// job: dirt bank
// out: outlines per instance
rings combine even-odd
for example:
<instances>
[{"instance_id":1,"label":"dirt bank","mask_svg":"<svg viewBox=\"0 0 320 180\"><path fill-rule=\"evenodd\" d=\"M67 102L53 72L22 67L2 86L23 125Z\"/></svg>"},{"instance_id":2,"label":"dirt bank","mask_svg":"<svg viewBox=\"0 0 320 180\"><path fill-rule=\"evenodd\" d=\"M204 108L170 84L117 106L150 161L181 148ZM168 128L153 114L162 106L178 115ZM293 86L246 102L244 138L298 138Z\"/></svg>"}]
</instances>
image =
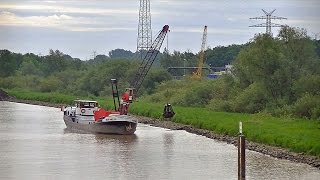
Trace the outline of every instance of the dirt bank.
<instances>
[{"instance_id":1,"label":"dirt bank","mask_svg":"<svg viewBox=\"0 0 320 180\"><path fill-rule=\"evenodd\" d=\"M304 163L308 164L319 169L320 169L320 157L313 156L307 155L303 153L295 153L283 148L275 147L257 143L247 141L246 146L247 149L258 152L278 158L290 160L295 162ZM136 116L139 120L139 123L149 124L149 125L175 130L184 130L191 133L204 136L208 138L215 139L221 141L228 142L226 143L237 145L237 137L232 137L225 135L216 134L211 131L195 128L189 125L184 125L169 121L163 121L156 119L146 117ZM55 104L43 102L26 100L19 100L15 98L9 97L8 98L8 94L0 90L0 96L6 100L13 102L31 104L45 106L61 108L64 104Z\"/></svg>"},{"instance_id":2,"label":"dirt bank","mask_svg":"<svg viewBox=\"0 0 320 180\"><path fill-rule=\"evenodd\" d=\"M278 158L290 160L295 162L304 163L308 164L319 169L320 169L320 159L319 157L307 155L303 153L295 153L283 148L275 147L262 144L253 142L247 141L246 145L246 149L258 152ZM184 130L191 133L204 136L208 138L215 139L221 141L228 142L226 143L237 145L237 137L232 137L225 135L216 134L211 131L195 128L189 125L184 125L169 121L162 121L155 119L144 117L138 116L140 123L148 124L153 126L165 128L175 130Z\"/></svg>"},{"instance_id":3,"label":"dirt bank","mask_svg":"<svg viewBox=\"0 0 320 180\"><path fill-rule=\"evenodd\" d=\"M0 101L4 101L9 99L10 98L6 92L1 89L0 90Z\"/></svg>"}]
</instances>

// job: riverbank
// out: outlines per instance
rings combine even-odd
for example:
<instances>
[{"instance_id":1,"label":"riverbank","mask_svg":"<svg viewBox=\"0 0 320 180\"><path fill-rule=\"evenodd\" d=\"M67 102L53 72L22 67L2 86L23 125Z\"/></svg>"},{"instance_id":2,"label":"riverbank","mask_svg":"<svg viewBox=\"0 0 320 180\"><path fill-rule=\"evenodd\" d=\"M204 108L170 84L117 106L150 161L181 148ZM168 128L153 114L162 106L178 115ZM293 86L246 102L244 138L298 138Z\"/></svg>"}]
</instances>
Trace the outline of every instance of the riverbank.
<instances>
[{"instance_id":1,"label":"riverbank","mask_svg":"<svg viewBox=\"0 0 320 180\"><path fill-rule=\"evenodd\" d=\"M246 149L262 153L266 155L269 155L273 157L281 159L285 159L296 162L301 163L305 163L317 168L320 169L320 159L319 157L307 155L303 153L295 153L283 148L275 147L262 144L253 142L246 140ZM156 119L141 116L137 116L139 120L139 123L142 123L154 126L159 127L175 130L184 130L191 133L207 137L207 138L214 139L232 144L237 146L237 137L233 137L226 135L217 134L211 131L202 129L196 128L190 125L185 125L169 121L163 121Z\"/></svg>"},{"instance_id":2,"label":"riverbank","mask_svg":"<svg viewBox=\"0 0 320 180\"><path fill-rule=\"evenodd\" d=\"M8 92L6 92L1 89L0 90L0 101L4 101L9 99L10 98L8 94L6 93Z\"/></svg>"},{"instance_id":3,"label":"riverbank","mask_svg":"<svg viewBox=\"0 0 320 180\"><path fill-rule=\"evenodd\" d=\"M188 132L214 139L236 145L237 141L235 136L231 135L222 135L225 133L214 133L213 131L205 130L201 128L197 128L192 125L187 125L170 121L166 121L155 118L146 117L140 116L136 116L139 118L139 122L142 123L164 128L175 130L184 130ZM247 144L246 148L248 149L278 158L291 160L296 162L305 163L320 169L320 159L318 156L314 156L308 155L304 153L296 153L284 148L281 148L267 145L260 143L256 143L251 141L247 141ZM58 108L65 104L61 103L52 103L30 100L23 100L10 97L7 101L23 103L40 105L45 106L57 107ZM143 109L140 106L139 109ZM138 102L134 104L139 104ZM138 114L140 113L135 113Z\"/></svg>"}]
</instances>

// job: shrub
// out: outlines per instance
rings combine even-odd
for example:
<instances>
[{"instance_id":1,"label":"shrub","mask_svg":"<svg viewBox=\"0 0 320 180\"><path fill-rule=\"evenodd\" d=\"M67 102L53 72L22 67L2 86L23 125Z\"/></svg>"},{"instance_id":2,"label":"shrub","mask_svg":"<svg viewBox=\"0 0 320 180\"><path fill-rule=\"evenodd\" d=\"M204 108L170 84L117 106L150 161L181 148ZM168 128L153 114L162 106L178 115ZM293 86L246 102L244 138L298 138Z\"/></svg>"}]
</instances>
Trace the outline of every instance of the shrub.
<instances>
[{"instance_id":1,"label":"shrub","mask_svg":"<svg viewBox=\"0 0 320 180\"><path fill-rule=\"evenodd\" d=\"M45 79L40 82L39 90L42 92L53 92L58 90L63 84L63 82L57 78L55 77L50 77Z\"/></svg>"},{"instance_id":2,"label":"shrub","mask_svg":"<svg viewBox=\"0 0 320 180\"><path fill-rule=\"evenodd\" d=\"M236 97L235 97L233 110L236 112L241 112L256 113L264 109L268 100L264 89L262 85L257 83L254 83L244 90L245 91L240 92L238 96Z\"/></svg>"},{"instance_id":3,"label":"shrub","mask_svg":"<svg viewBox=\"0 0 320 180\"><path fill-rule=\"evenodd\" d=\"M209 103L206 107L213 111L214 111L223 112L221 111L231 112L232 110L232 106L233 106L230 101L219 99L211 99L211 101Z\"/></svg>"},{"instance_id":4,"label":"shrub","mask_svg":"<svg viewBox=\"0 0 320 180\"><path fill-rule=\"evenodd\" d=\"M320 118L320 97L319 95L315 95L305 94L305 95L298 99L294 105L293 109L293 113L296 115L300 117L305 117L309 118L318 119Z\"/></svg>"},{"instance_id":5,"label":"shrub","mask_svg":"<svg viewBox=\"0 0 320 180\"><path fill-rule=\"evenodd\" d=\"M6 88L8 89L13 88L17 85L14 84L16 84L14 80L14 78L10 77L6 77L8 78L0 78L0 87L2 88Z\"/></svg>"}]
</instances>

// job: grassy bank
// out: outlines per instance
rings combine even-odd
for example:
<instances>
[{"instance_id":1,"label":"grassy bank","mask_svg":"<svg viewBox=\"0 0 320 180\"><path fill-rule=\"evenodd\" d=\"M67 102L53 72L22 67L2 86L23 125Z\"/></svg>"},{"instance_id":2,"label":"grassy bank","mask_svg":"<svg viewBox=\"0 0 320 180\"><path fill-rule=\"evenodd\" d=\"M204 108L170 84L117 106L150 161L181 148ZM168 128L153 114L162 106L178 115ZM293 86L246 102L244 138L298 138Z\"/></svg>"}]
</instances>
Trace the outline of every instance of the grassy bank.
<instances>
[{"instance_id":1,"label":"grassy bank","mask_svg":"<svg viewBox=\"0 0 320 180\"><path fill-rule=\"evenodd\" d=\"M175 122L194 126L195 127L209 130L218 133L232 136L236 136L238 132L238 125L239 121L243 121L244 133L248 140L260 143L287 148L295 152L301 152L320 157L320 143L319 139L320 135L320 121L289 118L276 118L266 114L243 114L237 113L215 112L202 108L197 108L179 107L175 106L174 109L177 115L171 120ZM53 93L41 93L13 90L8 90L8 94L19 99L23 99L41 101L55 103L70 104L75 99L96 99L103 107L112 108L113 102L109 99L98 97L79 97ZM163 104L147 103L142 100L133 103L130 108L130 112L133 114L161 119L162 115Z\"/></svg>"},{"instance_id":2,"label":"grassy bank","mask_svg":"<svg viewBox=\"0 0 320 180\"><path fill-rule=\"evenodd\" d=\"M179 123L190 125L199 128L210 130L218 133L232 136L236 136L238 132L238 127L239 121L242 121L244 126L243 130L248 140L260 143L287 148L295 152L302 152L320 157L320 143L319 139L320 135L320 122L315 120L311 120L287 118L277 118L267 114L243 114L237 113L215 112L202 108L173 107L177 115L172 120ZM131 107L130 111L135 114L157 118L161 117L162 110L163 106L159 104L151 104L143 102L135 102Z\"/></svg>"}]
</instances>

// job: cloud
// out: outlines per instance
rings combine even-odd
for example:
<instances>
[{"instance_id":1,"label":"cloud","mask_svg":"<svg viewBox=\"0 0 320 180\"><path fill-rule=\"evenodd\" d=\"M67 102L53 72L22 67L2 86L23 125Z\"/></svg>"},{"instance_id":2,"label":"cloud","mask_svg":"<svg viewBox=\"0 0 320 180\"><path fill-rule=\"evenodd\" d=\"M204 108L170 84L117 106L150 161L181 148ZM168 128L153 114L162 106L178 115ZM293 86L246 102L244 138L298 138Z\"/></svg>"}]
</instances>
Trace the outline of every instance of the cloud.
<instances>
[{"instance_id":1,"label":"cloud","mask_svg":"<svg viewBox=\"0 0 320 180\"><path fill-rule=\"evenodd\" d=\"M135 50L137 35L139 4L139 0L122 0L118 1L110 0L0 0L0 30L4 35L0 37L0 48L6 48L10 47L17 52L33 51L37 52L43 49L56 48L73 55L85 56L95 50L102 52L106 52L115 48L122 48ZM261 9L268 11L277 9L274 15L288 18L288 20L278 21L272 21L273 23L284 24L305 28L310 32L319 32L320 4L318 0L303 1L297 0L288 0L272 1L266 0L256 1L232 0L228 1L208 0L151 0L151 7L152 27L154 36L166 23L170 26L169 41L170 51L177 50L181 51L191 49L194 53L199 51L204 24L208 26L208 44L212 47L219 45L227 45L237 43L245 43L257 33L264 32L265 28L249 28L248 26L266 22L257 20L249 20L250 17L255 17L264 15ZM272 28L272 32L276 33L278 28Z\"/></svg>"},{"instance_id":2,"label":"cloud","mask_svg":"<svg viewBox=\"0 0 320 180\"><path fill-rule=\"evenodd\" d=\"M19 26L23 26L27 25L31 26L48 27L56 27L67 22L69 22L73 19L71 16L65 15L56 15L56 14L49 16L37 16L23 17L17 16L14 14L10 12L6 11L2 11L1 13L0 11L0 25Z\"/></svg>"},{"instance_id":3,"label":"cloud","mask_svg":"<svg viewBox=\"0 0 320 180\"><path fill-rule=\"evenodd\" d=\"M100 8L96 7L92 8L88 8L72 6L62 6L54 5L34 4L25 5L19 4L0 4L0 9L15 10L19 10L23 11L26 10L30 10L38 13L41 12L62 13L66 13L66 14L70 13L85 14L108 15L130 15L134 14L135 15L137 14L137 10L129 9L116 9Z\"/></svg>"},{"instance_id":4,"label":"cloud","mask_svg":"<svg viewBox=\"0 0 320 180\"><path fill-rule=\"evenodd\" d=\"M107 23L103 20L105 19L97 18L75 17L63 14L59 15L55 14L47 16L29 16L25 17L23 16L19 16L11 12L5 11L0 11L0 25L5 26L21 26L42 27L57 28L62 30L71 31L87 31L91 32L100 31L133 31L137 28L129 27L123 27L123 25L116 25L112 23Z\"/></svg>"},{"instance_id":5,"label":"cloud","mask_svg":"<svg viewBox=\"0 0 320 180\"><path fill-rule=\"evenodd\" d=\"M230 29L215 27L208 27L208 34L223 35L240 35L246 32L247 32L247 30L241 29ZM177 27L171 28L171 32L174 33L199 33L199 34L203 33L203 27L196 27L198 28L192 27L187 27L179 26L181 27Z\"/></svg>"}]
</instances>

